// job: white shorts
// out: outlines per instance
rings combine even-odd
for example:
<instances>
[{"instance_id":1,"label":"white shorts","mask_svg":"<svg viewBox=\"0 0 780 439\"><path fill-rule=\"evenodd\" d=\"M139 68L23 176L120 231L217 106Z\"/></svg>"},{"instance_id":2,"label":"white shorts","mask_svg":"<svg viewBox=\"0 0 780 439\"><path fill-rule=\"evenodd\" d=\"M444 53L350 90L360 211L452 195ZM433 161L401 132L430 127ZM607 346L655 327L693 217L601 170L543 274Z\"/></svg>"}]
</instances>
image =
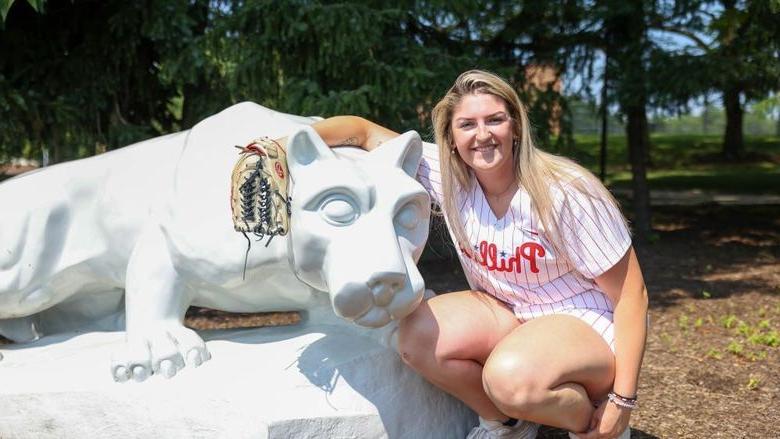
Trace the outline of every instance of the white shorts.
<instances>
[{"instance_id":1,"label":"white shorts","mask_svg":"<svg viewBox=\"0 0 780 439\"><path fill-rule=\"evenodd\" d=\"M610 303L602 293L595 291L588 291L559 302L547 304L523 305L518 304L514 308L514 312L518 319L524 322L546 315L570 315L579 319L591 326L605 341L614 354L615 350L613 314ZM594 293L602 295L605 300L596 302L591 300L585 301L582 296L587 294L589 299ZM582 306L587 304L598 303L595 307Z\"/></svg>"}]
</instances>

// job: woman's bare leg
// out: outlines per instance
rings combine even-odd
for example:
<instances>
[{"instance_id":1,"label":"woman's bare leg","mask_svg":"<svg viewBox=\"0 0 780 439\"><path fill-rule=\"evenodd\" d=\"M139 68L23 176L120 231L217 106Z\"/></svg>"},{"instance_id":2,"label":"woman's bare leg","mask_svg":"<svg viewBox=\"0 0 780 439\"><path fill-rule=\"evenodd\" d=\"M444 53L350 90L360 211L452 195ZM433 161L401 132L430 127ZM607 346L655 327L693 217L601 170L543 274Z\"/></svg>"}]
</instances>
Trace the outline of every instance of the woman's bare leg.
<instances>
[{"instance_id":1,"label":"woman's bare leg","mask_svg":"<svg viewBox=\"0 0 780 439\"><path fill-rule=\"evenodd\" d=\"M594 408L591 401L601 399L610 391L614 377L614 355L605 341L586 323L576 317L565 315L552 315L535 319L525 323L515 329L498 343L485 364L483 378L486 392L501 412L513 417L562 428L575 432L587 431Z\"/></svg>"},{"instance_id":2,"label":"woman's bare leg","mask_svg":"<svg viewBox=\"0 0 780 439\"><path fill-rule=\"evenodd\" d=\"M463 291L436 296L421 304L415 311L400 322L399 333L399 350L406 363L433 384L461 400L485 419L504 420L508 417L501 412L485 393L482 376L483 365L497 344L520 324L514 314L503 304L485 293L470 291Z\"/></svg>"}]
</instances>

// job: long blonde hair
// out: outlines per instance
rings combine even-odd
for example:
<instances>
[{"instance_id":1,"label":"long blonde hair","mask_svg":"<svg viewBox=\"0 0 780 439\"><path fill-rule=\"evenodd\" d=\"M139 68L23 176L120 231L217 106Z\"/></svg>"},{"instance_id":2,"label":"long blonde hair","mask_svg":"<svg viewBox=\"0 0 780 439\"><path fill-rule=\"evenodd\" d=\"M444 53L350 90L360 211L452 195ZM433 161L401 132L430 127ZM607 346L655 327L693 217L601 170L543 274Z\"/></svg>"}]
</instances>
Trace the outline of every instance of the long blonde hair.
<instances>
[{"instance_id":1,"label":"long blonde hair","mask_svg":"<svg viewBox=\"0 0 780 439\"><path fill-rule=\"evenodd\" d=\"M569 159L544 152L535 146L532 136L527 112L514 89L503 79L494 74L478 70L470 70L461 74L443 98L437 103L432 112L432 123L440 157L443 197L441 208L461 249L471 249L459 211L462 206L458 206L458 188L462 193L471 189L470 184L478 184L476 179L470 180L468 167L459 154L450 152L455 146L452 131L452 119L454 110L464 96L471 94L490 94L501 98L504 102L512 122L514 171L519 187L528 193L533 207L556 253L570 261L570 256L564 251L565 245L555 217L555 209L552 191L558 189L563 197L567 197L567 191L562 189L561 182L586 195L590 201L601 200L618 208L618 204L612 195L592 173ZM619 221L626 221L621 214Z\"/></svg>"}]
</instances>

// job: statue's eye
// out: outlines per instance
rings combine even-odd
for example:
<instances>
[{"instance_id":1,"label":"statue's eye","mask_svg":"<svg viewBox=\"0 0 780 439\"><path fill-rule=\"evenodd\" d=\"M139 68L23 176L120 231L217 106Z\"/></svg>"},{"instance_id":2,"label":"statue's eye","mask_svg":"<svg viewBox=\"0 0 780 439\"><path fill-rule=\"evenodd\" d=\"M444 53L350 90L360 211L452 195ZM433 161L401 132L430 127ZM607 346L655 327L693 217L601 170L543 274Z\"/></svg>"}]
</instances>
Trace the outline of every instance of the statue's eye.
<instances>
[{"instance_id":1,"label":"statue's eye","mask_svg":"<svg viewBox=\"0 0 780 439\"><path fill-rule=\"evenodd\" d=\"M416 228L420 221L421 212L419 207L415 202L410 202L403 206L398 212L395 217L396 223L407 229L412 230Z\"/></svg>"},{"instance_id":2,"label":"statue's eye","mask_svg":"<svg viewBox=\"0 0 780 439\"><path fill-rule=\"evenodd\" d=\"M320 211L324 219L332 225L341 226L351 225L359 216L359 211L354 202L346 196L341 194L332 195L324 199L320 206Z\"/></svg>"}]
</instances>

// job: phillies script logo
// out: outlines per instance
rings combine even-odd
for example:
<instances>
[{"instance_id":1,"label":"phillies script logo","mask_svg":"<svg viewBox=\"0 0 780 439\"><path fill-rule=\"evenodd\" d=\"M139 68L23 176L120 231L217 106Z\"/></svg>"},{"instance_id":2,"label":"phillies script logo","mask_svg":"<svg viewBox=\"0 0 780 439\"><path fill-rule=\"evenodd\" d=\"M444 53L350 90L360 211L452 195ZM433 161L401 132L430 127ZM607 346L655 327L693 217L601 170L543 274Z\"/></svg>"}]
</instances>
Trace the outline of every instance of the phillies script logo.
<instances>
[{"instance_id":1,"label":"phillies script logo","mask_svg":"<svg viewBox=\"0 0 780 439\"><path fill-rule=\"evenodd\" d=\"M521 273L522 261L524 260L528 261L532 273L538 273L539 269L537 263L537 259L545 256L545 250L540 244L533 242L528 242L516 247L514 255L510 255L504 251L498 252L497 245L483 240L478 246L474 245L474 249L479 251L480 259L478 260L473 257L471 252L461 248L461 250L465 255L486 267L489 271L510 272Z\"/></svg>"}]
</instances>

